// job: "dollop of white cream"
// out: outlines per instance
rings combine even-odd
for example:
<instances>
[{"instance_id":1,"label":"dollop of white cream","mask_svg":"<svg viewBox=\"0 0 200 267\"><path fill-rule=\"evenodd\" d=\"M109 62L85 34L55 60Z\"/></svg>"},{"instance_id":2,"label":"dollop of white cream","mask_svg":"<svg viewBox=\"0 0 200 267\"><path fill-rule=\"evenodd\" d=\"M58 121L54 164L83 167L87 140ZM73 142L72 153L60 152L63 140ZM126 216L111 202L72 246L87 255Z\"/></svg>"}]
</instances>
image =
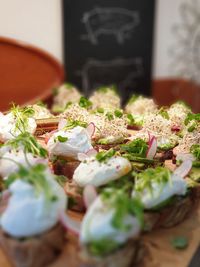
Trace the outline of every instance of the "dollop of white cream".
<instances>
[{"instance_id":1,"label":"dollop of white cream","mask_svg":"<svg viewBox=\"0 0 200 267\"><path fill-rule=\"evenodd\" d=\"M67 202L67 198L65 192L55 180L50 171L46 171L46 177L54 195L57 197L57 201L47 201L44 194L37 195L33 186L25 181L19 179L12 183L9 189L11 192L11 196L8 205L6 209L3 213L0 220L1 226L4 231L10 235L16 238L28 237L41 234L44 232L49 230L57 224L59 217L60 212L65 211Z\"/></svg>"},{"instance_id":2,"label":"dollop of white cream","mask_svg":"<svg viewBox=\"0 0 200 267\"><path fill-rule=\"evenodd\" d=\"M44 163L48 161L39 157L35 157L30 153L24 153L23 149L17 150L12 150L8 148L10 147L6 147L0 150L0 157L1 155L0 162L0 176L3 178L5 178L11 174L17 172L19 169L19 165L21 165L25 167L33 166L33 165L37 164L42 161Z\"/></svg>"},{"instance_id":3,"label":"dollop of white cream","mask_svg":"<svg viewBox=\"0 0 200 267\"><path fill-rule=\"evenodd\" d=\"M122 157L116 156L111 158L104 162L100 162L93 157L81 163L76 169L73 176L73 180L81 187L83 187L89 184L93 185L97 187L106 184L111 181L118 179L126 174L131 171L131 163L126 159Z\"/></svg>"},{"instance_id":4,"label":"dollop of white cream","mask_svg":"<svg viewBox=\"0 0 200 267\"><path fill-rule=\"evenodd\" d=\"M91 144L91 141L89 135L86 130L85 128L79 126L67 131L61 130L53 134L51 138L49 140L47 144L47 148L49 152L50 156L50 157L54 155L60 156L64 156L71 159L78 159L78 153L85 153L89 150L93 148ZM63 142L60 142L57 137L59 136L66 137L68 137L67 141Z\"/></svg>"},{"instance_id":5,"label":"dollop of white cream","mask_svg":"<svg viewBox=\"0 0 200 267\"><path fill-rule=\"evenodd\" d=\"M12 113L9 113L5 115L1 114L0 119L0 140L1 142L5 142L9 140L13 139L19 135L20 133L21 135L21 131L15 127L16 121ZM36 130L37 126L36 122L34 118L28 118L28 126L26 130L28 132L33 135Z\"/></svg>"},{"instance_id":6,"label":"dollop of white cream","mask_svg":"<svg viewBox=\"0 0 200 267\"><path fill-rule=\"evenodd\" d=\"M104 238L110 239L120 244L125 243L128 239L133 238L138 236L141 229L140 223L136 217L127 214L124 218L124 226L128 226L126 231L124 231L117 229L112 226L112 222L115 211L114 209L111 209L105 206L100 197L98 197L90 207L83 219L81 227L80 240L81 243L86 244L91 242L100 240Z\"/></svg>"},{"instance_id":7,"label":"dollop of white cream","mask_svg":"<svg viewBox=\"0 0 200 267\"><path fill-rule=\"evenodd\" d=\"M187 188L187 182L182 178L176 175L172 175L171 180L169 180L166 184L160 183L152 182L152 191L146 189L141 192L132 191L132 196L134 197L139 195L144 206L144 208L149 209L155 207L171 197L177 195L183 196L186 194Z\"/></svg>"}]
</instances>

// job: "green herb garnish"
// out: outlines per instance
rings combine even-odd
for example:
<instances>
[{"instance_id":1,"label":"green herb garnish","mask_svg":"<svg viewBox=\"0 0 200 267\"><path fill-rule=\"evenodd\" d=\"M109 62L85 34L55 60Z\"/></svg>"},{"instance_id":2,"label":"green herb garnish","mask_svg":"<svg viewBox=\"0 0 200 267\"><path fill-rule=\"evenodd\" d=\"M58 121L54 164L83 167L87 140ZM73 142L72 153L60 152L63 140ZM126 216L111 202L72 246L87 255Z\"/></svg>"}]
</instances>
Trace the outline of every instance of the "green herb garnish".
<instances>
[{"instance_id":1,"label":"green herb garnish","mask_svg":"<svg viewBox=\"0 0 200 267\"><path fill-rule=\"evenodd\" d=\"M118 109L117 108L114 112L115 116L119 118L121 118L123 115L123 111Z\"/></svg>"},{"instance_id":2,"label":"green herb garnish","mask_svg":"<svg viewBox=\"0 0 200 267\"><path fill-rule=\"evenodd\" d=\"M169 169L162 167L161 168L160 166L153 169L154 168L149 168L142 172L137 174L135 174L135 191L139 192L143 192L146 189L153 193L153 183L155 183L163 185L163 186L170 181L171 181L171 174Z\"/></svg>"},{"instance_id":3,"label":"green herb garnish","mask_svg":"<svg viewBox=\"0 0 200 267\"><path fill-rule=\"evenodd\" d=\"M134 94L133 94L129 100L128 99L128 104L132 104L133 103L140 97L142 97L142 96Z\"/></svg>"},{"instance_id":4,"label":"green herb garnish","mask_svg":"<svg viewBox=\"0 0 200 267\"><path fill-rule=\"evenodd\" d=\"M114 85L110 85L112 86L102 86L96 89L98 90L95 90L101 93L106 93L111 92L117 95L118 93L117 87Z\"/></svg>"},{"instance_id":5,"label":"green herb garnish","mask_svg":"<svg viewBox=\"0 0 200 267\"><path fill-rule=\"evenodd\" d=\"M121 145L121 150L124 151L125 151L132 154L133 155L140 157L146 157L146 153L148 149L148 145L147 144L143 139L139 138L136 139L131 142L124 145Z\"/></svg>"},{"instance_id":6,"label":"green herb garnish","mask_svg":"<svg viewBox=\"0 0 200 267\"><path fill-rule=\"evenodd\" d=\"M103 238L99 240L93 240L88 246L88 248L92 255L99 256L105 256L110 253L114 251L119 248L119 244L113 240L108 238Z\"/></svg>"},{"instance_id":7,"label":"green herb garnish","mask_svg":"<svg viewBox=\"0 0 200 267\"><path fill-rule=\"evenodd\" d=\"M107 112L106 114L106 118L107 117L109 121L113 120L114 118L113 114L111 112Z\"/></svg>"},{"instance_id":8,"label":"green herb garnish","mask_svg":"<svg viewBox=\"0 0 200 267\"><path fill-rule=\"evenodd\" d=\"M87 123L82 121L74 120L68 120L66 124L63 129L64 130L70 130L78 126L85 128L87 127Z\"/></svg>"},{"instance_id":9,"label":"green herb garnish","mask_svg":"<svg viewBox=\"0 0 200 267\"><path fill-rule=\"evenodd\" d=\"M34 136L27 132L24 132L13 139L8 141L3 145L6 146L10 146L14 149L17 150L21 147L23 147L24 152L33 154L35 156L39 156L44 158L47 157L48 153L46 149L45 149L39 144L37 140Z\"/></svg>"},{"instance_id":10,"label":"green herb garnish","mask_svg":"<svg viewBox=\"0 0 200 267\"><path fill-rule=\"evenodd\" d=\"M190 147L190 151L194 156L196 159L200 160L200 145L199 144L195 144Z\"/></svg>"},{"instance_id":11,"label":"green herb garnish","mask_svg":"<svg viewBox=\"0 0 200 267\"><path fill-rule=\"evenodd\" d=\"M124 219L128 214L136 216L137 217L142 226L144 222L143 217L143 206L141 202L138 198L131 198L124 188L120 189L117 189L109 188L104 190L101 194L102 199L105 204L110 208L114 208L115 212L113 217L112 222L113 227L122 231L127 231L130 229L131 225L125 223Z\"/></svg>"},{"instance_id":12,"label":"green herb garnish","mask_svg":"<svg viewBox=\"0 0 200 267\"><path fill-rule=\"evenodd\" d=\"M72 102L70 101L68 102L67 103L65 107L65 109L69 108L72 104Z\"/></svg>"},{"instance_id":13,"label":"green herb garnish","mask_svg":"<svg viewBox=\"0 0 200 267\"><path fill-rule=\"evenodd\" d=\"M171 241L172 246L177 249L185 249L188 245L188 238L183 236L178 236L180 237L174 237Z\"/></svg>"},{"instance_id":14,"label":"green herb garnish","mask_svg":"<svg viewBox=\"0 0 200 267\"><path fill-rule=\"evenodd\" d=\"M55 138L56 140L57 142L57 140L62 143L66 142L67 140L68 142L68 137L64 137L60 135Z\"/></svg>"},{"instance_id":15,"label":"green herb garnish","mask_svg":"<svg viewBox=\"0 0 200 267\"><path fill-rule=\"evenodd\" d=\"M102 151L96 154L96 160L98 160L100 162L104 162L106 161L115 155L116 151L115 150L111 148L112 149L108 149L110 150L103 152L105 151Z\"/></svg>"},{"instance_id":16,"label":"green herb garnish","mask_svg":"<svg viewBox=\"0 0 200 267\"><path fill-rule=\"evenodd\" d=\"M98 113L102 113L103 114L104 113L104 109L100 107L98 107L97 110Z\"/></svg>"},{"instance_id":17,"label":"green herb garnish","mask_svg":"<svg viewBox=\"0 0 200 267\"><path fill-rule=\"evenodd\" d=\"M158 114L159 114L164 118L168 120L169 120L169 115L167 111L164 107L161 107L159 111L158 110Z\"/></svg>"},{"instance_id":18,"label":"green herb garnish","mask_svg":"<svg viewBox=\"0 0 200 267\"><path fill-rule=\"evenodd\" d=\"M193 113L188 113L186 118L184 122L184 123L186 126L190 123L189 122L194 120L195 121L200 121L200 113L195 114Z\"/></svg>"},{"instance_id":19,"label":"green herb garnish","mask_svg":"<svg viewBox=\"0 0 200 267\"><path fill-rule=\"evenodd\" d=\"M87 108L86 109L91 107L92 106L92 102L85 97L81 96L80 100L79 101L79 106L83 108Z\"/></svg>"},{"instance_id":20,"label":"green herb garnish","mask_svg":"<svg viewBox=\"0 0 200 267\"><path fill-rule=\"evenodd\" d=\"M37 196L38 196L43 193L44 193L46 200L51 201L56 201L57 197L54 195L53 195L51 187L48 182L46 176L46 166L42 164L37 164L39 165L32 166L28 168L22 167L24 166L19 166L19 168L18 172L12 174L7 178L5 182L5 186L8 187L16 180L19 179L24 180L24 181L29 183L34 186L35 192Z\"/></svg>"},{"instance_id":21,"label":"green herb garnish","mask_svg":"<svg viewBox=\"0 0 200 267\"><path fill-rule=\"evenodd\" d=\"M33 108L31 107L24 107L24 108L17 106L16 107L14 103L11 109L11 112L14 117L15 121L15 130L18 130L22 133L27 131L28 127L28 120L29 118L34 116L35 112Z\"/></svg>"}]
</instances>

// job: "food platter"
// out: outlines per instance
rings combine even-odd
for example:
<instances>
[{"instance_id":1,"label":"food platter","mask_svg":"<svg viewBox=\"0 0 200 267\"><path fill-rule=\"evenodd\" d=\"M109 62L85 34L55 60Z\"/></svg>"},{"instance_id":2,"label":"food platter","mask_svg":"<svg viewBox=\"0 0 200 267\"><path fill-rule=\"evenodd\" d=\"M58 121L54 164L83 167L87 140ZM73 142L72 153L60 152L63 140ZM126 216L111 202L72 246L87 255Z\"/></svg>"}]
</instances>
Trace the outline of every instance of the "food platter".
<instances>
[{"instance_id":1,"label":"food platter","mask_svg":"<svg viewBox=\"0 0 200 267\"><path fill-rule=\"evenodd\" d=\"M131 266L150 267L188 266L199 244L200 229L199 224L200 217L199 198L199 114L192 113L189 107L182 103L176 103L169 107L159 107L150 99L139 96L133 96L125 108L125 113L120 107L120 100L113 88L104 88L98 91L89 99L78 95L75 103L70 102L75 99L72 85L63 85L60 91L62 97L54 99L53 114L43 105L37 104L25 107L13 106L8 114L1 114L1 120L11 120L9 132L3 124L1 132L2 154L1 161L5 163L9 155L13 155L16 171L12 171L11 164L5 171L3 163L0 169L3 179L3 190L13 193L6 198L7 204L3 207L1 223L3 231L0 240L5 253L0 252L0 266L9 267L12 259L6 259L7 252L3 242L8 239L13 239L19 246L28 240L33 240L48 233L40 230L40 221L33 218L33 225L38 231L32 230L32 220L28 228L25 224L23 229L19 223L15 225L15 220L9 220L12 215L12 199L15 194L30 187L33 193L26 194L22 201L29 210L29 196L46 209L40 214L41 218L54 213L53 226L61 224L67 229L65 233L65 241L62 252L49 266L54 267L109 266L108 262L122 255L127 255L132 247L139 253L130 253ZM40 202L40 193L51 207L52 211ZM71 178L67 172L71 165L75 166ZM105 240L113 245L105 250L102 244L106 245ZM108 230L110 239L101 239L101 234L106 235ZM23 209L18 205L19 211L29 220ZM16 219L25 223L23 216L19 217L17 212ZM70 190L69 185L75 187L77 194ZM106 105L115 105L111 108L102 107L107 100ZM68 211L64 199L76 202L68 202ZM182 118L176 116L179 109ZM66 91L68 100L63 101ZM129 265L120 263L116 266L127 266ZM3 191L2 196L3 202L6 195ZM105 91L109 96L105 100ZM104 221L104 216L110 220ZM88 250L87 258L84 252ZM141 114L134 117L137 112ZM14 255L11 249L10 255Z\"/></svg>"}]
</instances>

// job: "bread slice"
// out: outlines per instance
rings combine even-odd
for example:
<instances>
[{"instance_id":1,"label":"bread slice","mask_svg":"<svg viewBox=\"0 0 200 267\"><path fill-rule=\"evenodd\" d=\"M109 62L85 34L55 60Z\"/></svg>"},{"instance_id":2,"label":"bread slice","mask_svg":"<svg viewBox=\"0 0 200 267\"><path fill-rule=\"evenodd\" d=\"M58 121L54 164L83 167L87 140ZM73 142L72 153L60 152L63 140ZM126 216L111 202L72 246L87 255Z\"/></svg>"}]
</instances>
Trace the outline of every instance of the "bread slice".
<instances>
[{"instance_id":1,"label":"bread slice","mask_svg":"<svg viewBox=\"0 0 200 267\"><path fill-rule=\"evenodd\" d=\"M69 209L78 212L85 212L86 209L84 203L82 193L82 188L81 188L72 180L73 181L68 181L65 185L64 189L69 198Z\"/></svg>"},{"instance_id":2,"label":"bread slice","mask_svg":"<svg viewBox=\"0 0 200 267\"><path fill-rule=\"evenodd\" d=\"M130 240L126 245L109 255L104 257L96 257L90 254L87 248L88 247L83 247L81 251L80 256L82 264L81 266L84 267L127 267L134 266L142 257L144 253L143 251L143 247L139 241L137 240Z\"/></svg>"},{"instance_id":3,"label":"bread slice","mask_svg":"<svg viewBox=\"0 0 200 267\"><path fill-rule=\"evenodd\" d=\"M191 194L183 198L178 198L177 201L163 208L159 211L146 211L145 214L145 231L150 231L157 228L161 227L168 228L175 226L182 222L189 214L194 205L193 195L191 192Z\"/></svg>"},{"instance_id":4,"label":"bread slice","mask_svg":"<svg viewBox=\"0 0 200 267\"><path fill-rule=\"evenodd\" d=\"M71 180L73 177L74 172L77 167L79 166L80 162L81 161L68 161L61 159L57 159L56 161L52 163L52 166L55 174L58 175L63 175L67 177L67 178Z\"/></svg>"},{"instance_id":5,"label":"bread slice","mask_svg":"<svg viewBox=\"0 0 200 267\"><path fill-rule=\"evenodd\" d=\"M55 260L61 251L63 247L65 240L65 231L63 227L58 223L54 228L40 235L24 239L16 239L8 235L1 230L0 231L0 242L1 246L6 254L7 254L8 258L14 267L43 267Z\"/></svg>"}]
</instances>

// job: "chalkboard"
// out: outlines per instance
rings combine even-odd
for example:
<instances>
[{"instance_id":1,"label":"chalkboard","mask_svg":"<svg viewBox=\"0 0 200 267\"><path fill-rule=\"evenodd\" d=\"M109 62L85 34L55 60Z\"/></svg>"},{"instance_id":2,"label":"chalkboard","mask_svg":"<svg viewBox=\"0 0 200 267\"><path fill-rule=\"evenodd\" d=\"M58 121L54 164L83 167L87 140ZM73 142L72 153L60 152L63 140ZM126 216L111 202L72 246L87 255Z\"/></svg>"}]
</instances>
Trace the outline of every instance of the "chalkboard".
<instances>
[{"instance_id":1,"label":"chalkboard","mask_svg":"<svg viewBox=\"0 0 200 267\"><path fill-rule=\"evenodd\" d=\"M118 86L121 94L125 100L133 93L140 93L150 95L151 79L151 65L152 53L153 31L154 13L155 1L139 0L63 0L64 45L64 58L67 81L71 82L78 86L88 96L97 86L114 84Z\"/></svg>"}]
</instances>

